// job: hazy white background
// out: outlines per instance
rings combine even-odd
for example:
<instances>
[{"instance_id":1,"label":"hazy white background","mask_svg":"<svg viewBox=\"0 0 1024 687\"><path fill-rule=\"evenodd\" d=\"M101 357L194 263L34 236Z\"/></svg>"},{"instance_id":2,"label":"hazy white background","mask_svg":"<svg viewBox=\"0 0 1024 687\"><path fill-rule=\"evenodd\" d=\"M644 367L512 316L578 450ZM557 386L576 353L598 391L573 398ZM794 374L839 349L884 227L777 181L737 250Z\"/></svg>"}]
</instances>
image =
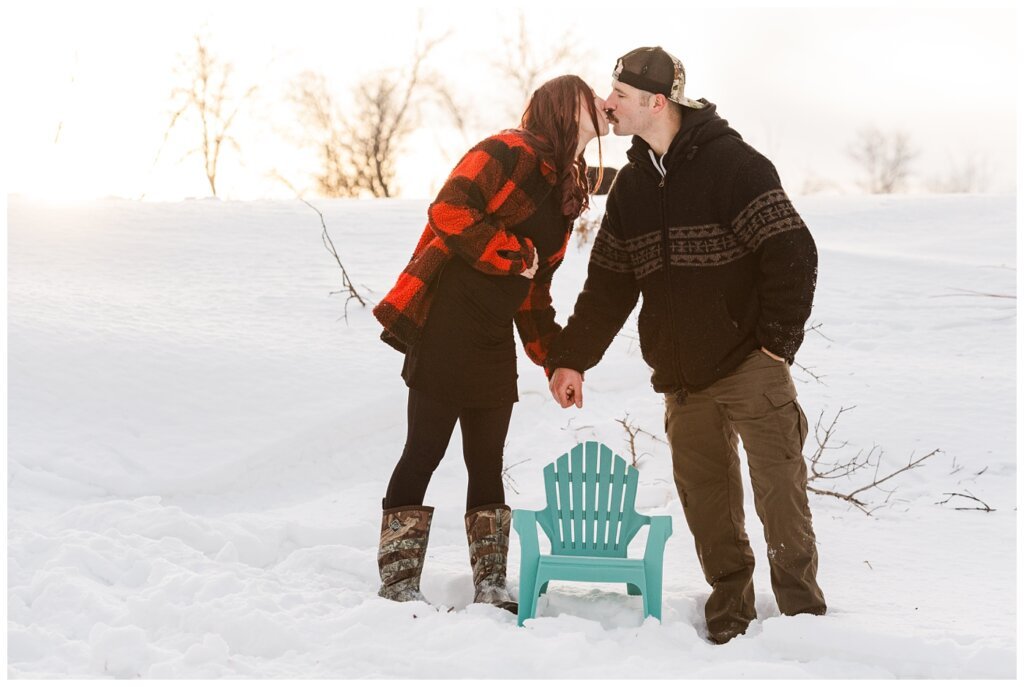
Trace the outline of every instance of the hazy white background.
<instances>
[{"instance_id":1,"label":"hazy white background","mask_svg":"<svg viewBox=\"0 0 1024 687\"><path fill-rule=\"evenodd\" d=\"M575 70L604 95L616 57L637 46L659 44L680 57L688 69L688 95L710 99L747 140L774 159L788 188L798 194L810 179L834 191L856 191L857 171L845 153L858 128L872 124L885 131L904 129L920 151L909 190L925 190L927 180L972 155L988 167L991 193L1015 191L1016 16L1009 2L1000 9L937 8L926 2L878 8L689 7L685 3L511 2L354 3L299 1L286 3L198 2L26 2L5 2L2 12L5 81L4 144L8 191L52 198L124 197L162 199L209 195L198 154L181 159L192 143L186 124L176 128L157 165L153 163L172 112L170 97L178 54L192 50L192 35L205 30L214 53L235 65L238 84L259 83L259 95L234 128L242 152L226 151L218 174L218 192L224 198L291 197L291 191L268 175L274 169L302 186L316 160L294 144L295 113L282 99L289 83L303 70L322 71L340 97L362 74L404 65L412 54L418 8L424 8L427 34L452 33L431 59L480 126L479 135L516 122L501 117L508 104L501 77L488 66L514 34L519 9L524 9L532 39L538 46L572 38L589 57ZM443 126L427 122L410 141L398 173L402 196L429 197L467 145ZM607 140L606 163L622 164L626 139Z\"/></svg>"},{"instance_id":2,"label":"hazy white background","mask_svg":"<svg viewBox=\"0 0 1024 687\"><path fill-rule=\"evenodd\" d=\"M897 504L870 519L832 499L815 497L815 522L822 544L822 577L833 611L824 619L778 618L763 563L757 569L760 620L749 637L721 649L705 645L701 609L706 596L663 451L650 444L642 509L675 515L664 626L640 623L634 597L557 589L531 631L521 632L502 611L473 608L425 622L376 598L377 497L400 447L403 394L399 358L377 340L378 326L367 310L353 308L351 325L342 320L338 270L321 246L319 218L299 202L216 203L56 202L114 195L155 201L210 193L185 128L175 131L158 164L153 163L169 119L174 66L201 29L218 55L234 63L240 83L259 82L261 95L234 130L243 151L225 155L217 181L226 200L292 196L270 170L300 181L315 161L293 145L294 114L282 100L289 82L304 69L322 71L340 94L365 73L404 65L413 51L416 4L174 2L0 3L4 90L0 186L41 200L0 196L8 231L3 247L11 348L2 372L10 401L7 527L8 677L166 677L557 676L577 669L563 658L575 655L596 674L678 677L1007 677L1022 670L1020 598L1012 543L1020 539L1019 407L1010 401L1020 365L1008 357L1022 337L1015 302L976 293L1009 294L1016 286L1014 212L1007 197L802 198L797 201L822 250L818 307L830 339L809 335L802 356L829 375L829 385L801 385L805 408L859 407L841 427L853 450L879 444L893 462L941 446L946 455L901 481ZM687 64L691 96L710 98L745 137L775 160L787 187L797 195L812 176L854 193L857 172L844 153L859 126L906 130L919 150L913 189L972 154L991 165L991 193L1015 194L1016 14L1008 2L1000 9L699 9L653 2L573 3L429 3L425 25L430 34L454 31L433 60L483 130L507 109L507 91L489 68L524 7L535 43L562 41L570 30L590 57L576 70L603 93L615 58L633 47L660 43ZM622 336L593 376L587 409L553 419L542 375L523 366L523 402L513 419L508 463L575 441L580 427L619 443L624 409L644 428L658 427L661 409L630 339ZM362 202L318 202L357 281L377 296L391 284L421 229L426 201ZM465 609L472 594L460 508L465 468L450 455L430 486L438 511L424 587L432 600ZM426 125L411 139L398 179L407 197L429 197L465 144L444 127ZM573 247L554 286L562 319L583 283L588 251ZM520 505L541 506L536 461L515 466ZM935 502L965 487L987 500L996 512L957 512ZM607 162L620 165L626 140L609 138ZM424 639L410 651L385 651L410 632ZM748 526L756 548L759 524L750 508Z\"/></svg>"}]
</instances>

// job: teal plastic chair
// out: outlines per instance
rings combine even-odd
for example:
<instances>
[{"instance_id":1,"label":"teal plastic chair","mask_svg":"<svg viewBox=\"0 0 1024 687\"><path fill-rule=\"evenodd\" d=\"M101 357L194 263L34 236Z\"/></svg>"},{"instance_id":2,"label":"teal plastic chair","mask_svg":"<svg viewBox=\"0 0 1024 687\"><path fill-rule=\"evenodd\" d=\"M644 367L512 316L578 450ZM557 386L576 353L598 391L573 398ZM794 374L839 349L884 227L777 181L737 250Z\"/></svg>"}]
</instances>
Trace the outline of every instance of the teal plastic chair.
<instances>
[{"instance_id":1,"label":"teal plastic chair","mask_svg":"<svg viewBox=\"0 0 1024 687\"><path fill-rule=\"evenodd\" d=\"M642 595L644 617L652 615L661 620L663 554L666 542L672 532L671 516L644 516L634 510L639 471L599 442L587 442L576 446L543 469L548 507L539 511L513 510L513 523L520 540L521 552L518 625L522 626L527 619L534 617L539 596L544 593L550 580L594 582L625 582L630 595ZM643 559L627 559L627 546L644 524L651 527ZM550 555L542 555L539 548L538 524L552 545Z\"/></svg>"}]
</instances>

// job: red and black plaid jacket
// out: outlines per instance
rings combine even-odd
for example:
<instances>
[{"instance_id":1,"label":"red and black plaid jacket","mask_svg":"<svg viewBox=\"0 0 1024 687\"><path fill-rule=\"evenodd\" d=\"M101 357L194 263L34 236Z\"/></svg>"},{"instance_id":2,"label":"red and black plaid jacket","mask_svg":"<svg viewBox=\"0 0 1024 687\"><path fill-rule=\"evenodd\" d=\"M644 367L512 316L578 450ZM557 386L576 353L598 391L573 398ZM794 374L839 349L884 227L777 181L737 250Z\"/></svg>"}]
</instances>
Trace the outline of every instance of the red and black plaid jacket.
<instances>
[{"instance_id":1,"label":"red and black plaid jacket","mask_svg":"<svg viewBox=\"0 0 1024 687\"><path fill-rule=\"evenodd\" d=\"M428 222L408 264L394 286L372 311L385 328L384 339L399 348L392 339L407 347L418 342L431 305L434 282L444 264L456 254L477 270L494 275L518 275L532 265L536 250L530 239L517 237L505 228L521 223L532 215L558 182L554 166L540 158L519 130L507 130L484 140L472 148L456 166L428 210ZM568 231L559 250L541 263L527 296L514 317L527 354L537 364L543 366L551 343L561 328L555 321L550 294L550 277L562 260L569 236Z\"/></svg>"}]
</instances>

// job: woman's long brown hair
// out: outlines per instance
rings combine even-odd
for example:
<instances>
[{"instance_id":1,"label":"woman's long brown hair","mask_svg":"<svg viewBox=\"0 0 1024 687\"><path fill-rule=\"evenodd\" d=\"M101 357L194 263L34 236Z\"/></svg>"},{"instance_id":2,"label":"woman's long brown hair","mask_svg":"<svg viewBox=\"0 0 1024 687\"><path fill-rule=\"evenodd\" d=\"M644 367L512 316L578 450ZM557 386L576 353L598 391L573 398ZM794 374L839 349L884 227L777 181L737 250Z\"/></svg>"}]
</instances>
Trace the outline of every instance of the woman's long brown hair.
<instances>
[{"instance_id":1,"label":"woman's long brown hair","mask_svg":"<svg viewBox=\"0 0 1024 687\"><path fill-rule=\"evenodd\" d=\"M600 131L599 117L592 90L579 76L565 75L549 80L534 91L524 111L520 127L533 135L531 143L538 149L538 153L552 162L558 172L562 214L574 218L580 215L589 205L590 187L587 176L587 166L582 153L576 158L575 151L579 141L579 123L577 119L580 103L585 103L595 130ZM599 174L595 188L600 186L603 173L603 158L598 135L599 155Z\"/></svg>"}]
</instances>

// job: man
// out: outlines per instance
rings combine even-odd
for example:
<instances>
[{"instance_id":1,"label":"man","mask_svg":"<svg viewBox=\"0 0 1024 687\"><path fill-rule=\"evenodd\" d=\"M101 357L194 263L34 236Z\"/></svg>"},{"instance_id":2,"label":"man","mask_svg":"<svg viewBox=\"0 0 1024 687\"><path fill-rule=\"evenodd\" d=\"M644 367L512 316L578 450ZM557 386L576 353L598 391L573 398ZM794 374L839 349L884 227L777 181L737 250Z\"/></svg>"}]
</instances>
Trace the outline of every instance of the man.
<instances>
[{"instance_id":1,"label":"man","mask_svg":"<svg viewBox=\"0 0 1024 687\"><path fill-rule=\"evenodd\" d=\"M675 482L706 580L713 588L705 607L709 639L721 644L744 632L756 616L752 578L754 560L744 526L743 493L737 449L742 438L748 461L756 511L764 526L773 590L782 614L825 613L826 603L816 580L817 555L806 491L806 469L801 452L808 428L788 369L802 341L816 282L817 254L812 237L783 190L773 164L742 140L708 101L685 98L683 64L659 47L635 49L618 60L605 108L616 135L634 135L628 163L619 173L608 196L605 215L591 254L587 280L565 329L554 343L546 368L552 371L551 392L562 407L583 406L583 372L596 365L642 294L639 331L642 356L653 369L652 385L666 397L665 425L671 449Z\"/></svg>"}]
</instances>

